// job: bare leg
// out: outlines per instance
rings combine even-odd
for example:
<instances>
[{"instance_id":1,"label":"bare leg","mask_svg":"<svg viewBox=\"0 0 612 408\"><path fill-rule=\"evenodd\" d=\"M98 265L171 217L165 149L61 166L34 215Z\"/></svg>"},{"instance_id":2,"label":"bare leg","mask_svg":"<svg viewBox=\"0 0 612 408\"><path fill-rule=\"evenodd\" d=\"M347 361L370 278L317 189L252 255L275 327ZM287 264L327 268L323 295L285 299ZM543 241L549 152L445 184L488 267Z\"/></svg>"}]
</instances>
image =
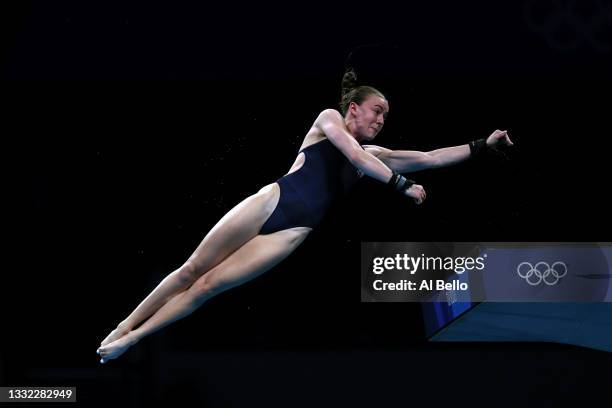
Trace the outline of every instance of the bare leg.
<instances>
[{"instance_id":1,"label":"bare leg","mask_svg":"<svg viewBox=\"0 0 612 408\"><path fill-rule=\"evenodd\" d=\"M188 276L194 273L188 269L193 267L187 263L180 268L176 270L164 278L156 288L141 302L139 306L106 337L100 344L105 345L123 336L144 319L150 316L170 298L178 293L185 290L194 281Z\"/></svg>"},{"instance_id":2,"label":"bare leg","mask_svg":"<svg viewBox=\"0 0 612 408\"><path fill-rule=\"evenodd\" d=\"M205 301L226 290L241 284L258 276L276 265L291 253L305 239L311 228L297 227L270 234L257 236L247 243L210 271L201 277L188 289L175 296L137 329L131 331L121 338L97 349L102 358L101 363L118 357L139 340L177 320L190 314L202 305Z\"/></svg>"},{"instance_id":3,"label":"bare leg","mask_svg":"<svg viewBox=\"0 0 612 408\"><path fill-rule=\"evenodd\" d=\"M245 199L226 214L213 228L206 236L185 264L167 276L138 306L126 319L119 323L117 327L100 343L102 347L120 338L129 332L140 323L152 315L170 299L188 288L202 275L215 267L235 251L257 235L262 225L272 212L278 201L280 191L278 185L274 183L264 187L257 193Z\"/></svg>"}]
</instances>

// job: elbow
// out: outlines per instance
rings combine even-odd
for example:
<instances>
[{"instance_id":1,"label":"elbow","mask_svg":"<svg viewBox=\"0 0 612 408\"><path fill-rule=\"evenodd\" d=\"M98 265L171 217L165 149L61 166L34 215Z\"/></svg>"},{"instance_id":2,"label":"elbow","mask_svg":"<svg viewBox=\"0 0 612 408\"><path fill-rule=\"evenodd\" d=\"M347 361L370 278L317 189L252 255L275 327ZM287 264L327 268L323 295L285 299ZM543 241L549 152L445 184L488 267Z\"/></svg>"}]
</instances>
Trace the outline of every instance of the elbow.
<instances>
[{"instance_id":1,"label":"elbow","mask_svg":"<svg viewBox=\"0 0 612 408\"><path fill-rule=\"evenodd\" d=\"M436 152L430 151L428 152L422 152L419 157L417 166L416 167L420 170L434 169L445 166L444 165L443 161L440 156Z\"/></svg>"},{"instance_id":2,"label":"elbow","mask_svg":"<svg viewBox=\"0 0 612 408\"><path fill-rule=\"evenodd\" d=\"M364 165L365 165L366 159L365 155L366 156L362 150L354 149L349 153L347 157L350 163L354 166L361 170Z\"/></svg>"},{"instance_id":3,"label":"elbow","mask_svg":"<svg viewBox=\"0 0 612 408\"><path fill-rule=\"evenodd\" d=\"M435 155L427 154L426 164L425 167L427 168L434 169L439 168L444 166L444 164L440 157Z\"/></svg>"},{"instance_id":4,"label":"elbow","mask_svg":"<svg viewBox=\"0 0 612 408\"><path fill-rule=\"evenodd\" d=\"M407 172L411 172L431 169L435 169L444 166L444 163L438 155L432 154L429 152L425 152L419 154L416 158L406 163L406 166L401 166L403 170Z\"/></svg>"}]
</instances>

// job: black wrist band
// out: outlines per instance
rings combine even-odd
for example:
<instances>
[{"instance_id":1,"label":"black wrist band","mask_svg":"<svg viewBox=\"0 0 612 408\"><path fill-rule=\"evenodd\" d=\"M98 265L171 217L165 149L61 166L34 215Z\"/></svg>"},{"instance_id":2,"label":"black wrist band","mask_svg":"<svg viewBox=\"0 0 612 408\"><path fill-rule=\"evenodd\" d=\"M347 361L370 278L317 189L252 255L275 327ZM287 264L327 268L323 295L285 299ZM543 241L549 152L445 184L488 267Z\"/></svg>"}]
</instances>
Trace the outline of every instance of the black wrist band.
<instances>
[{"instance_id":1,"label":"black wrist band","mask_svg":"<svg viewBox=\"0 0 612 408\"><path fill-rule=\"evenodd\" d=\"M402 176L397 186L397 191L404 191L410 188L415 182Z\"/></svg>"},{"instance_id":2,"label":"black wrist band","mask_svg":"<svg viewBox=\"0 0 612 408\"><path fill-rule=\"evenodd\" d=\"M397 187L395 187L400 176L399 174L394 171L392 171L392 176L388 182L387 185L392 188L394 189Z\"/></svg>"},{"instance_id":3,"label":"black wrist band","mask_svg":"<svg viewBox=\"0 0 612 408\"><path fill-rule=\"evenodd\" d=\"M411 186L416 183L412 180L408 179L397 173L393 170L393 174L388 184L393 190L400 191L404 191L411 187Z\"/></svg>"},{"instance_id":4,"label":"black wrist band","mask_svg":"<svg viewBox=\"0 0 612 408\"><path fill-rule=\"evenodd\" d=\"M480 139L472 141L469 144L470 151L471 153L471 157L474 157L479 156L486 152L488 148L486 143L486 139Z\"/></svg>"}]
</instances>

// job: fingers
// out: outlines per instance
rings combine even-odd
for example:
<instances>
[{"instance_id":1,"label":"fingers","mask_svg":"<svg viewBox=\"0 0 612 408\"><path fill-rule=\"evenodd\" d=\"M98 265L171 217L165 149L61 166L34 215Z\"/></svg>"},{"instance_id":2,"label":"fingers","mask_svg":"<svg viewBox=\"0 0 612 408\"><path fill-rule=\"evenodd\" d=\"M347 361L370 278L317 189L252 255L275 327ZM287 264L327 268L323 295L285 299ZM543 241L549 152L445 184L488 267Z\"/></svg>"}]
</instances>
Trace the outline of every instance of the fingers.
<instances>
[{"instance_id":1,"label":"fingers","mask_svg":"<svg viewBox=\"0 0 612 408\"><path fill-rule=\"evenodd\" d=\"M514 145L512 141L510 139L507 131L503 131L503 135L504 141L508 146L512 146Z\"/></svg>"},{"instance_id":2,"label":"fingers","mask_svg":"<svg viewBox=\"0 0 612 408\"><path fill-rule=\"evenodd\" d=\"M423 187L419 185L415 185L414 187L416 191L416 193L414 197L413 197L416 203L417 204L421 204L426 198L426 193Z\"/></svg>"},{"instance_id":3,"label":"fingers","mask_svg":"<svg viewBox=\"0 0 612 408\"><path fill-rule=\"evenodd\" d=\"M404 191L404 194L414 199L416 204L421 204L426 198L426 193L424 189L421 185L415 184L414 183L411 187Z\"/></svg>"},{"instance_id":4,"label":"fingers","mask_svg":"<svg viewBox=\"0 0 612 408\"><path fill-rule=\"evenodd\" d=\"M495 130L497 131L493 132L494 139L496 143L501 141L503 138L503 143L507 145L508 146L512 146L515 144L510 140L509 135L507 130Z\"/></svg>"}]
</instances>

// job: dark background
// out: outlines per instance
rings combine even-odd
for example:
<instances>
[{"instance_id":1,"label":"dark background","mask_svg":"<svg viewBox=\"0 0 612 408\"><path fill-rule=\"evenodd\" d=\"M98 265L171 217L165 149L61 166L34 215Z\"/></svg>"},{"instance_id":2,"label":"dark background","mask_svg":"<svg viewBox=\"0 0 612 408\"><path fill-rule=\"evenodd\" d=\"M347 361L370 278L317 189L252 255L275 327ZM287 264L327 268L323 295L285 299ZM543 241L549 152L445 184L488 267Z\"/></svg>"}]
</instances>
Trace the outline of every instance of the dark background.
<instances>
[{"instance_id":1,"label":"dark background","mask_svg":"<svg viewBox=\"0 0 612 408\"><path fill-rule=\"evenodd\" d=\"M608 152L612 49L612 10L606 1L534 1L447 3L389 6L380 3L211 5L60 2L28 2L2 13L2 123L7 237L6 270L2 272L3 326L0 373L1 385L76 385L82 406L106 406L123 398L135 406L180 399L184 405L341 404L371 405L428 400L432 404L480 405L555 404L603 396L611 375L610 354L552 344L427 344L418 304L360 304L359 249L360 241L609 241ZM95 351L100 341L169 272L186 260L209 229L238 202L287 172L306 133L319 111L337 104L341 74L350 52L361 82L381 88L390 101L390 116L376 143L394 149L429 150L488 136L494 129L508 129L515 145L506 157L470 161L451 168L410 175L427 188L428 200L420 207L389 192L376 182L364 180L285 262L255 280L214 298L192 315L143 341L119 359L100 367Z\"/></svg>"}]
</instances>

